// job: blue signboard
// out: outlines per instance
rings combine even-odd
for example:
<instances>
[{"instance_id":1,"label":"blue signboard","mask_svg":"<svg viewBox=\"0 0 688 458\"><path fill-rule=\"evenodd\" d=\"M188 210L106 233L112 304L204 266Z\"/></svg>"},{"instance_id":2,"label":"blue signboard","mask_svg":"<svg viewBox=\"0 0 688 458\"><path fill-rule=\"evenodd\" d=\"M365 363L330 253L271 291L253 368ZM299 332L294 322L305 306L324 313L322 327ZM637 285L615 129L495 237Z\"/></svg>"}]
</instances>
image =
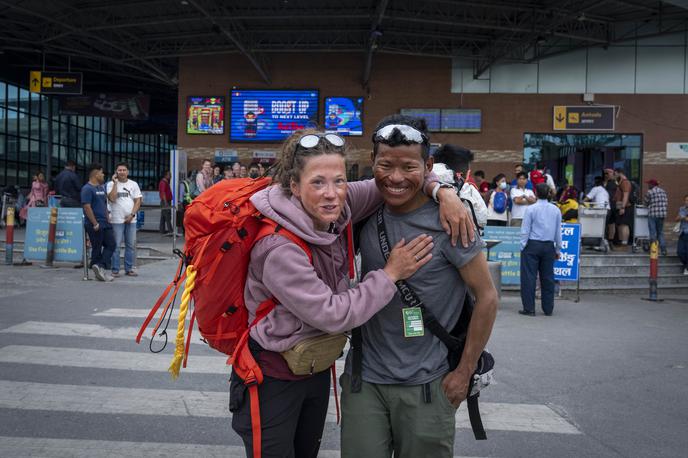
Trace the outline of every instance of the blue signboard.
<instances>
[{"instance_id":1,"label":"blue signboard","mask_svg":"<svg viewBox=\"0 0 688 458\"><path fill-rule=\"evenodd\" d=\"M335 133L340 135L351 136L361 136L363 132L362 114L363 108L363 97L329 97L325 99L325 131Z\"/></svg>"},{"instance_id":2,"label":"blue signboard","mask_svg":"<svg viewBox=\"0 0 688 458\"><path fill-rule=\"evenodd\" d=\"M81 262L83 257L83 212L81 208L59 208L55 242L55 255L54 260L58 262ZM43 207L29 208L24 246L24 258L28 260L46 260L50 213L51 208Z\"/></svg>"},{"instance_id":3,"label":"blue signboard","mask_svg":"<svg viewBox=\"0 0 688 458\"><path fill-rule=\"evenodd\" d=\"M577 281L579 276L580 244L580 224L576 224L562 223L561 227L562 239L562 247L560 257L554 264L554 272L555 280L562 281Z\"/></svg>"},{"instance_id":4,"label":"blue signboard","mask_svg":"<svg viewBox=\"0 0 688 458\"><path fill-rule=\"evenodd\" d=\"M441 109L423 108L405 108L400 110L401 114L425 119L429 132L436 132L440 131L441 121Z\"/></svg>"},{"instance_id":5,"label":"blue signboard","mask_svg":"<svg viewBox=\"0 0 688 458\"><path fill-rule=\"evenodd\" d=\"M502 242L493 247L489 251L489 261L497 261L502 263L502 272L501 277L503 285L520 285L520 261L521 257L520 244L520 227L485 226L483 239L488 240L498 240Z\"/></svg>"},{"instance_id":6,"label":"blue signboard","mask_svg":"<svg viewBox=\"0 0 688 458\"><path fill-rule=\"evenodd\" d=\"M441 132L481 132L482 117L480 109L441 109Z\"/></svg>"},{"instance_id":7,"label":"blue signboard","mask_svg":"<svg viewBox=\"0 0 688 458\"><path fill-rule=\"evenodd\" d=\"M272 141L282 141L295 131L311 127L316 127L318 122L318 106L319 94L317 90L232 90L231 95L231 117L230 140L235 141L261 142Z\"/></svg>"}]
</instances>

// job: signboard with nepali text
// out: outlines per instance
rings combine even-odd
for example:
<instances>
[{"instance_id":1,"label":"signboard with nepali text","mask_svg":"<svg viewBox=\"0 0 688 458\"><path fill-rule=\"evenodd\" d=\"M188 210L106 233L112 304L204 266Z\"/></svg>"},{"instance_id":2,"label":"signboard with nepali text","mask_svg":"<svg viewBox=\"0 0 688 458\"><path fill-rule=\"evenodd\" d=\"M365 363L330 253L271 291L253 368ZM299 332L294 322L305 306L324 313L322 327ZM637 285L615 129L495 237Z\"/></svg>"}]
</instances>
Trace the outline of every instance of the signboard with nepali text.
<instances>
[{"instance_id":1,"label":"signboard with nepali text","mask_svg":"<svg viewBox=\"0 0 688 458\"><path fill-rule=\"evenodd\" d=\"M484 232L484 240L498 240L502 242L489 249L489 261L494 261L501 262L502 265L501 274L502 285L520 285L520 260L521 256L520 243L520 227L486 226Z\"/></svg>"},{"instance_id":2,"label":"signboard with nepali text","mask_svg":"<svg viewBox=\"0 0 688 458\"><path fill-rule=\"evenodd\" d=\"M81 262L83 257L83 239L84 235L83 212L82 208L59 208L56 230L54 261L59 262ZM28 260L46 260L50 214L50 207L34 207L28 209L28 215L24 245L24 258Z\"/></svg>"},{"instance_id":3,"label":"signboard with nepali text","mask_svg":"<svg viewBox=\"0 0 688 458\"><path fill-rule=\"evenodd\" d=\"M554 274L555 280L562 281L577 281L579 276L580 244L580 224L562 223L561 227L562 239L562 247L559 259L554 263Z\"/></svg>"}]
</instances>

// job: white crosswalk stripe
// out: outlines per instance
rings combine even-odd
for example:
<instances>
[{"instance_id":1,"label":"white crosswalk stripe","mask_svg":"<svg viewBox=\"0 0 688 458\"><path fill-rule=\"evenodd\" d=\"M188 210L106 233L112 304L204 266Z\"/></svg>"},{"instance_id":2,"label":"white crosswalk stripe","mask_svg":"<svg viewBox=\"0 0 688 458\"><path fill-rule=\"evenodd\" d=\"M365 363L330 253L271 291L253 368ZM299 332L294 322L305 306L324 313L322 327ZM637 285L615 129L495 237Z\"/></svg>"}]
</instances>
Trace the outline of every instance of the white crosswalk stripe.
<instances>
[{"instance_id":1,"label":"white crosswalk stripe","mask_svg":"<svg viewBox=\"0 0 688 458\"><path fill-rule=\"evenodd\" d=\"M133 341L138 333L140 328L130 327L124 327L110 328L100 325L94 324L55 322L28 321L23 323L0 330L0 333L32 334L75 337L90 337L99 338L120 339ZM168 334L173 336L176 331L176 321L169 326ZM152 329L152 325L142 336L142 340L146 340L150 339ZM191 344L207 345L198 339L192 339ZM199 337L198 328L194 326L194 335Z\"/></svg>"},{"instance_id":2,"label":"white crosswalk stripe","mask_svg":"<svg viewBox=\"0 0 688 458\"><path fill-rule=\"evenodd\" d=\"M150 311L147 309L119 308L111 308L95 313L94 312L93 316L100 317L107 317L130 318L146 318L149 312ZM177 313L173 313L172 320L176 322ZM160 311L159 309L157 314L156 312L156 320ZM190 316L188 313L186 319L189 320Z\"/></svg>"},{"instance_id":3,"label":"white crosswalk stripe","mask_svg":"<svg viewBox=\"0 0 688 458\"><path fill-rule=\"evenodd\" d=\"M71 368L81 368L101 374L109 370L158 372L155 377L166 378L171 356L175 324L170 331L170 340L165 354L151 354L146 345L136 346L134 342L140 322L149 313L146 309L112 308L92 313L93 323L75 323L44 321L27 321L0 330L0 335L55 336L63 346L7 345L0 348L0 364L14 364L50 368L59 367L67 371ZM157 417L217 418L224 422L232 416L228 410L228 390L220 391L225 385L209 385L217 388L210 391L72 384L6 380L0 380L0 408L33 411L68 412L73 414L134 415L143 418ZM84 439L0 436L0 456L25 457L101 457L120 456L239 457L246 456L242 445L216 445L96 440ZM480 402L484 425L488 431L510 431L534 433L582 434L577 428L546 405ZM181 373L215 375L225 380L232 369L226 365L226 356L200 348L204 343L194 337L190 353L188 366ZM110 339L132 342L130 352L87 348L69 338ZM456 416L456 429L471 430L467 413L463 404ZM326 421L331 424L336 421L335 401L331 396ZM339 457L339 450L321 450L319 457ZM108 326L109 319L114 319L130 326ZM345 359L341 358L336 363L337 372L342 373ZM151 336L149 328L144 336Z\"/></svg>"},{"instance_id":4,"label":"white crosswalk stripe","mask_svg":"<svg viewBox=\"0 0 688 458\"><path fill-rule=\"evenodd\" d=\"M117 441L38 438L10 437L0 435L0 456L18 458L105 458L143 456L150 458L165 458L169 457L182 458L245 458L244 446L234 446L191 444ZM318 458L339 458L340 454L339 450L319 450ZM454 458L470 458L458 456Z\"/></svg>"},{"instance_id":5,"label":"white crosswalk stripe","mask_svg":"<svg viewBox=\"0 0 688 458\"><path fill-rule=\"evenodd\" d=\"M90 413L104 413L119 414L228 417L229 413L227 409L228 392L199 392L188 390L141 389L108 387L93 387L89 386L0 381L0 407L33 410L51 410ZM578 430L546 406L525 404L490 403L484 402L481 406L484 422L492 430L544 432L567 434L580 434ZM457 428L471 428L463 405L456 414ZM327 421L336 422L335 403L331 397L328 409Z\"/></svg>"}]
</instances>

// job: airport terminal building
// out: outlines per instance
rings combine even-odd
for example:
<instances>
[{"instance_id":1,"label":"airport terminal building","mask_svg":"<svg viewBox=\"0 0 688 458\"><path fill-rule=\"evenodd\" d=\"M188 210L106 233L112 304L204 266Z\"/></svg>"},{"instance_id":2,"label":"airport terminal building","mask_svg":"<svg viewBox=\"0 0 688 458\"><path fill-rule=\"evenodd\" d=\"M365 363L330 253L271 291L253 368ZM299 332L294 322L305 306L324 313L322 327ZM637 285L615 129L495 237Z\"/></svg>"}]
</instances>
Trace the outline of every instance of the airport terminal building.
<instances>
[{"instance_id":1,"label":"airport terminal building","mask_svg":"<svg viewBox=\"0 0 688 458\"><path fill-rule=\"evenodd\" d=\"M0 65L0 185L28 186L34 169L50 167L53 175L67 158L75 159L81 167L95 159L110 167L122 159L132 162L132 176L146 185L155 180L169 164L169 151L175 147L187 154L189 171L206 158L221 164L276 160L281 141L298 127L315 126L345 134L353 147L349 160L350 179L370 175L371 136L377 121L388 114L402 112L426 117L434 144L453 143L468 147L477 154L473 169L483 169L489 178L500 172L511 174L514 163L544 161L554 176L586 190L603 167L622 167L634 182L656 177L669 192L671 213L687 190L682 179L688 171L688 9L669 0L655 3L615 2L535 8L527 2L460 2L399 0L392 2L319 2L308 5L277 2L230 8L220 2L95 2L78 6L80 13L54 20L61 8L34 1L7 9ZM131 97L150 96L151 120L143 127L116 113L101 116L63 109L63 96L30 90L32 71L71 71L83 75L83 95L110 100L123 92ZM27 36L46 36L34 43Z\"/></svg>"}]
</instances>

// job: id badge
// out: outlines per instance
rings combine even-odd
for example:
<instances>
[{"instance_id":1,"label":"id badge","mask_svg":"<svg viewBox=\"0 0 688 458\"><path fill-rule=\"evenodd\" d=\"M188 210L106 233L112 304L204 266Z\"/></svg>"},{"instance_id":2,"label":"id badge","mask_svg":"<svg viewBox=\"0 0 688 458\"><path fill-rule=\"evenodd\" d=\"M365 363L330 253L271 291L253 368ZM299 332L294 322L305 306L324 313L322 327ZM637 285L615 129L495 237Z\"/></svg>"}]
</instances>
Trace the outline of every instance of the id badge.
<instances>
[{"instance_id":1,"label":"id badge","mask_svg":"<svg viewBox=\"0 0 688 458\"><path fill-rule=\"evenodd\" d=\"M402 309L402 313L404 329L404 335L406 338L413 337L420 337L424 336L424 326L422 314L420 307L409 307Z\"/></svg>"}]
</instances>

